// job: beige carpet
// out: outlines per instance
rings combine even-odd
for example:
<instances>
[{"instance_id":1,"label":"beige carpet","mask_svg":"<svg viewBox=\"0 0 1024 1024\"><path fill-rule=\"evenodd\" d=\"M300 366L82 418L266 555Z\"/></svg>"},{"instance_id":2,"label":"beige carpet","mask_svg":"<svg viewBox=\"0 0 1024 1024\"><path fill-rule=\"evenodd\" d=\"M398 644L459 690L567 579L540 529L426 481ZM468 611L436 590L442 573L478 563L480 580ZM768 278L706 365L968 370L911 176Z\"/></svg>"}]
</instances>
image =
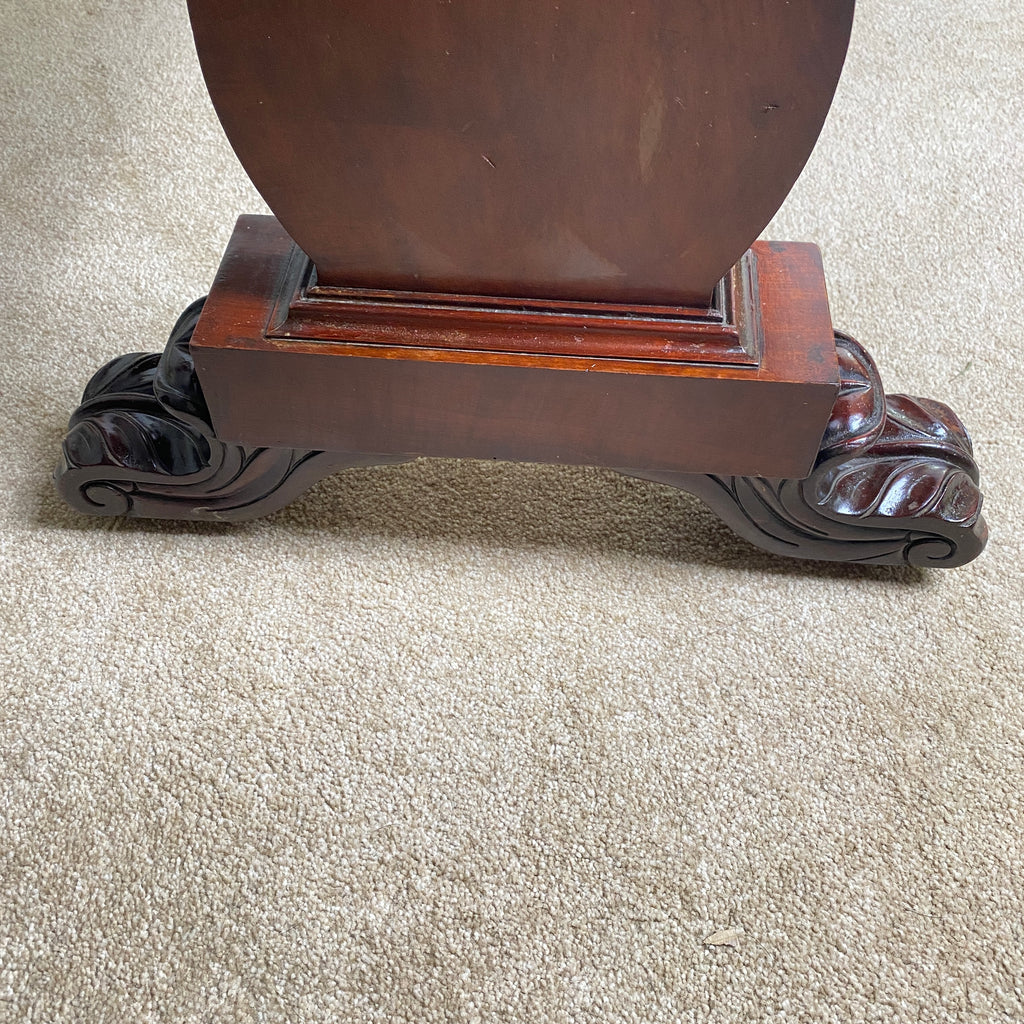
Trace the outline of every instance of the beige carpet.
<instances>
[{"instance_id":1,"label":"beige carpet","mask_svg":"<svg viewBox=\"0 0 1024 1024\"><path fill-rule=\"evenodd\" d=\"M335 477L277 516L241 528L93 521L65 510L48 484L65 421L92 370L121 351L159 349L177 312L208 286L236 214L262 210L210 111L191 46L184 0L0 1L2 530L0 755L0 1022L481 1022L1024 1021L1024 683L1021 453L1024 400L1024 5L862 0L846 74L818 151L769 234L822 244L836 321L874 352L889 388L948 400L969 422L982 468L992 540L986 555L960 571L874 570L782 561L749 548L685 494L591 470L432 461Z\"/></svg>"}]
</instances>

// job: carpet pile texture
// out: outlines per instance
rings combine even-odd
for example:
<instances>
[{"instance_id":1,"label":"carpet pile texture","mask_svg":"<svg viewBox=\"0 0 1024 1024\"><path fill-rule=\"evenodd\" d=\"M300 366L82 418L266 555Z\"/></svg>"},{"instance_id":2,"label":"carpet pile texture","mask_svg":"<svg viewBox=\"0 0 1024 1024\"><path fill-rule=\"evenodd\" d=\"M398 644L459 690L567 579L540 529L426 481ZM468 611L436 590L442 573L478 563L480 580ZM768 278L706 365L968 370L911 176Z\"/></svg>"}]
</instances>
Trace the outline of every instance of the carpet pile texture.
<instances>
[{"instance_id":1,"label":"carpet pile texture","mask_svg":"<svg viewBox=\"0 0 1024 1024\"><path fill-rule=\"evenodd\" d=\"M878 569L785 561L752 549L687 494L598 470L432 460L335 476L274 517L237 527L85 519L62 506L49 483L67 417L93 370L120 352L159 350L179 310L207 289L237 214L266 211L225 141L202 84L183 0L0 1L0 453L0 1022L485 1022L1024 1021L1024 713L1022 432L1024 428L1024 5L862 0L835 107L807 169L765 236L818 242L823 251L835 322L873 352L889 390L943 399L964 417L975 441L993 539L980 560L958 571Z\"/></svg>"}]
</instances>

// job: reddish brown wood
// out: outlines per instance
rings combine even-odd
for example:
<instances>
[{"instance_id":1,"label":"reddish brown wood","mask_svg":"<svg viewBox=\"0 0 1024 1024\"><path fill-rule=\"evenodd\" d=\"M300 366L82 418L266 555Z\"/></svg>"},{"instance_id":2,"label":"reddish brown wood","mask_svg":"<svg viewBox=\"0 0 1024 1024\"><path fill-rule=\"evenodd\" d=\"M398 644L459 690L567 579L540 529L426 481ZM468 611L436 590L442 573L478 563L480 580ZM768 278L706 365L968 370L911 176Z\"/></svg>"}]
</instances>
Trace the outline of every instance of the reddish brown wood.
<instances>
[{"instance_id":1,"label":"reddish brown wood","mask_svg":"<svg viewBox=\"0 0 1024 1024\"><path fill-rule=\"evenodd\" d=\"M695 337L686 337L682 317L663 333L657 358L638 358L637 345L649 346L663 326L657 316L634 316L632 329L617 311L610 332L580 330L577 316L531 311L533 350L521 344L517 313L493 309L473 326L472 345L450 335L452 321L466 315L445 305L417 309L413 324L397 318L390 302L360 303L362 319L355 323L348 303L322 296L320 314L295 337L289 301L306 310L308 300L294 294L303 258L273 217L241 217L191 345L218 438L250 444L343 451L576 463L680 472L728 472L744 475L800 477L810 471L837 392L838 370L820 256L815 246L796 243L760 243L751 250L749 287L734 294L746 303L733 324L719 325L720 338L731 345L742 334L746 350L760 354L730 365L709 363L707 320L694 322ZM601 307L591 307L591 318L600 319Z\"/></svg>"},{"instance_id":2,"label":"reddish brown wood","mask_svg":"<svg viewBox=\"0 0 1024 1024\"><path fill-rule=\"evenodd\" d=\"M842 384L812 472L805 480L773 480L715 475L638 474L698 494L732 528L756 545L783 556L875 564L956 567L975 559L985 547L988 538L972 445L966 430L954 412L939 401L885 394L877 368L869 354L850 335L835 333Z\"/></svg>"},{"instance_id":3,"label":"reddish brown wood","mask_svg":"<svg viewBox=\"0 0 1024 1024\"><path fill-rule=\"evenodd\" d=\"M960 565L979 554L987 539L970 442L959 419L940 402L885 395L871 359L852 338L833 333L818 251L805 243L758 243L741 255L781 202L810 152L835 88L849 36L854 0L730 0L643 0L612 6L577 0L530 6L497 0L355 0L342 4L319 0L189 0L197 45L215 104L247 170L303 249L270 216L240 219L206 306L196 303L180 318L162 355L125 355L97 371L72 419L55 476L60 493L81 512L238 521L278 509L315 480L340 468L436 455L597 464L697 492L744 536L778 554L883 564Z\"/></svg>"},{"instance_id":4,"label":"reddish brown wood","mask_svg":"<svg viewBox=\"0 0 1024 1024\"><path fill-rule=\"evenodd\" d=\"M340 469L404 461L377 457L230 444L219 439L211 427L204 395L195 374L189 344L204 303L199 299L178 318L162 354L134 353L115 358L95 373L86 388L81 405L72 415L54 478L59 493L73 508L88 515L236 522L267 515L284 506L318 480Z\"/></svg>"},{"instance_id":5,"label":"reddish brown wood","mask_svg":"<svg viewBox=\"0 0 1024 1024\"><path fill-rule=\"evenodd\" d=\"M603 304L455 295L332 288L318 285L312 262L294 245L268 332L272 337L316 341L325 339L375 342L467 350L519 352L549 355L605 355L616 358L697 362L757 366L760 356L759 318L751 315L756 285L753 256L748 253L715 291L715 304L700 308Z\"/></svg>"},{"instance_id":6,"label":"reddish brown wood","mask_svg":"<svg viewBox=\"0 0 1024 1024\"><path fill-rule=\"evenodd\" d=\"M331 286L700 306L777 210L808 158L831 102L849 39L855 0L639 0L611 4L585 0L522 4L501 0L291 0L189 0L196 43L214 105L246 170L286 228L315 262L322 282Z\"/></svg>"},{"instance_id":7,"label":"reddish brown wood","mask_svg":"<svg viewBox=\"0 0 1024 1024\"><path fill-rule=\"evenodd\" d=\"M958 418L941 403L899 395L886 396L871 358L852 338L835 335L842 383L811 475L803 480L631 471L698 494L735 530L763 548L786 556L891 565L958 566L980 554L987 539L970 440ZM203 303L196 303L179 318L162 356L135 354L114 360L95 375L71 421L55 476L58 490L74 508L90 514L241 522L276 510L319 478L343 468L403 460L398 457L234 445L217 438L194 367L190 345Z\"/></svg>"}]
</instances>

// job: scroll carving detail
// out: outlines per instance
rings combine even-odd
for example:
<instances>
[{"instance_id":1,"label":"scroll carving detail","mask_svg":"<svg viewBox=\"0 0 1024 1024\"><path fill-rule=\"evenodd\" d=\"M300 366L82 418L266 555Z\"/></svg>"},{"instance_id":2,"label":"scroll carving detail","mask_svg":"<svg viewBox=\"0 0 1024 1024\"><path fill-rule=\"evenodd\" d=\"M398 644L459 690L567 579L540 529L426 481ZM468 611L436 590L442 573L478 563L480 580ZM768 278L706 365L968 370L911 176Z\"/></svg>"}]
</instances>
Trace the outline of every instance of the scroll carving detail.
<instances>
[{"instance_id":1,"label":"scroll carving detail","mask_svg":"<svg viewBox=\"0 0 1024 1024\"><path fill-rule=\"evenodd\" d=\"M874 361L853 338L835 333L841 385L812 473L805 479L775 479L621 470L628 474L672 485L700 496L734 531L766 550L790 557L892 565L959 566L979 555L988 539L971 442L960 419L941 402L899 395L885 396ZM129 354L113 360L95 374L70 422L55 478L58 491L76 510L97 515L223 521L250 520L281 508L321 478L344 468L405 462L410 456L256 447L226 443L217 438L188 347L204 303L200 299L181 315L162 354Z\"/></svg>"},{"instance_id":2,"label":"scroll carving detail","mask_svg":"<svg viewBox=\"0 0 1024 1024\"><path fill-rule=\"evenodd\" d=\"M699 495L736 532L761 547L778 554L804 558L880 564L907 564L919 566L960 566L978 556L987 542L987 527L981 515L982 500L971 442L961 420L943 403L899 394L886 397L873 359L851 336L836 332L841 387L812 473L804 480L638 473Z\"/></svg>"},{"instance_id":3,"label":"scroll carving detail","mask_svg":"<svg viewBox=\"0 0 1024 1024\"><path fill-rule=\"evenodd\" d=\"M216 521L244 521L279 510L321 478L340 469L406 460L382 456L226 444L216 437L188 346L204 303L201 299L189 306L175 324L163 354L128 354L115 359L94 374L70 423L54 478L60 495L78 511L96 515Z\"/></svg>"}]
</instances>

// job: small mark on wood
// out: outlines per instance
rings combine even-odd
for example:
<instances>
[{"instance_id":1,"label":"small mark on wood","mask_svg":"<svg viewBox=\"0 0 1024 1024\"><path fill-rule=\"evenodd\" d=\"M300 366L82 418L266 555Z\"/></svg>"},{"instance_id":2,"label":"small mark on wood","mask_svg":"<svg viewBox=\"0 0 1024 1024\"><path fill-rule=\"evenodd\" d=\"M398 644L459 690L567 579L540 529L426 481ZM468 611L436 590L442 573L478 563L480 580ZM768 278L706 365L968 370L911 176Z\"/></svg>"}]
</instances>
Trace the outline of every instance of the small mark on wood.
<instances>
[{"instance_id":1,"label":"small mark on wood","mask_svg":"<svg viewBox=\"0 0 1024 1024\"><path fill-rule=\"evenodd\" d=\"M638 156L642 181L648 184L653 172L654 162L661 143L665 109L664 97L655 81L649 86L646 109L640 122Z\"/></svg>"}]
</instances>

